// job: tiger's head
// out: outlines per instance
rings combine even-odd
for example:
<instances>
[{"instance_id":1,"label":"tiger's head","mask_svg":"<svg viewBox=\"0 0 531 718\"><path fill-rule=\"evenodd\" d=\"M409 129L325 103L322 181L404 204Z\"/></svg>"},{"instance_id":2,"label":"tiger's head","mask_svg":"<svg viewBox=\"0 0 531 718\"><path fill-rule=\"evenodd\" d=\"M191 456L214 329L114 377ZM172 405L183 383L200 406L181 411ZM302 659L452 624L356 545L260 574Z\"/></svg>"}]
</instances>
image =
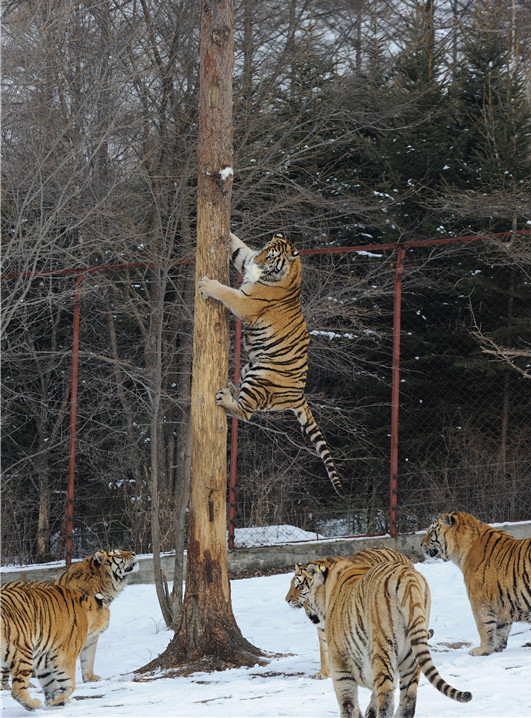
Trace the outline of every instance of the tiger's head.
<instances>
[{"instance_id":1,"label":"tiger's head","mask_svg":"<svg viewBox=\"0 0 531 718\"><path fill-rule=\"evenodd\" d=\"M440 558L445 561L448 561L453 553L455 538L455 531L458 521L458 515L453 513L441 514L441 517L431 524L421 542L421 547L425 555L432 558Z\"/></svg>"},{"instance_id":2,"label":"tiger's head","mask_svg":"<svg viewBox=\"0 0 531 718\"><path fill-rule=\"evenodd\" d=\"M291 606L295 608L300 608L305 606L309 595L312 582L315 572L315 567L318 566L327 570L332 565L340 560L336 557L328 557L315 560L307 564L296 564L295 573L291 581L289 590L285 598L286 602Z\"/></svg>"},{"instance_id":3,"label":"tiger's head","mask_svg":"<svg viewBox=\"0 0 531 718\"><path fill-rule=\"evenodd\" d=\"M311 580L307 572L307 564L301 564L297 563L295 567L295 573L291 580L290 587L285 599L288 604L294 608L302 608L308 597Z\"/></svg>"},{"instance_id":4,"label":"tiger's head","mask_svg":"<svg viewBox=\"0 0 531 718\"><path fill-rule=\"evenodd\" d=\"M100 550L83 560L72 564L67 570L56 579L55 583L80 590L86 594L93 595L100 592L109 604L125 587L128 576L139 569L138 561L134 552L117 549L113 549L109 551Z\"/></svg>"},{"instance_id":5,"label":"tiger's head","mask_svg":"<svg viewBox=\"0 0 531 718\"><path fill-rule=\"evenodd\" d=\"M246 267L245 281L255 282L259 280L267 284L274 284L291 282L294 278L300 282L301 264L299 253L292 244L287 241L281 233L275 233L272 239L262 250L258 250L253 257L253 261Z\"/></svg>"},{"instance_id":6,"label":"tiger's head","mask_svg":"<svg viewBox=\"0 0 531 718\"><path fill-rule=\"evenodd\" d=\"M450 512L441 515L429 528L421 543L422 550L429 557L441 558L445 561L451 561L460 565L476 543L478 539L485 535L491 528L477 519L471 514L464 512Z\"/></svg>"},{"instance_id":7,"label":"tiger's head","mask_svg":"<svg viewBox=\"0 0 531 718\"><path fill-rule=\"evenodd\" d=\"M109 551L97 551L93 556L95 564L104 567L111 577L113 581L120 582L124 581L129 573L138 571L139 567L138 561L134 552L117 549L113 549Z\"/></svg>"}]
</instances>

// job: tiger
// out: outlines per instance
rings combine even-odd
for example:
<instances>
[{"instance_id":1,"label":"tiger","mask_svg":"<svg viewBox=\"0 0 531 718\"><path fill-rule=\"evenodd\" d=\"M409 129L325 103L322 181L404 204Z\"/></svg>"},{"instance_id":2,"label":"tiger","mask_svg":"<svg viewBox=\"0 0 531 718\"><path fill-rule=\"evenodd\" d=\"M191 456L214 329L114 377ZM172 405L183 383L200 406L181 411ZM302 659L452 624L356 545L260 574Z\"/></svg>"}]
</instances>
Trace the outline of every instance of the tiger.
<instances>
[{"instance_id":1,"label":"tiger","mask_svg":"<svg viewBox=\"0 0 531 718\"><path fill-rule=\"evenodd\" d=\"M44 692L46 705L53 706L69 702L69 697L75 689L75 663L89 635L98 635L107 628L110 612L101 593L90 596L74 589L45 582L18 582L4 583L0 596L0 613L1 659L2 669L11 674L11 696L29 711L42 706L41 700L32 698L28 690L30 676L34 672Z\"/></svg>"},{"instance_id":2,"label":"tiger","mask_svg":"<svg viewBox=\"0 0 531 718\"><path fill-rule=\"evenodd\" d=\"M372 690L370 702L365 714L365 718L392 718L394 710L394 693L398 680L400 687L400 701L397 714L403 718L411 718L415 714L418 682L421 670L434 687L448 697L460 702L469 702L472 697L471 693L459 691L449 685L439 674L432 660L427 642L429 637L428 625L431 599L427 580L410 564L394 560L380 562L361 574L356 566L346 559L327 567L311 561L306 568L311 578L310 590L305 609L310 620L318 626L324 622L331 675L342 718L361 718L357 694L359 684Z\"/></svg>"},{"instance_id":3,"label":"tiger","mask_svg":"<svg viewBox=\"0 0 531 718\"><path fill-rule=\"evenodd\" d=\"M326 557L311 563L329 568L339 561L349 561L361 575L374 565L383 561L395 560L410 565L410 560L399 552L391 548L369 548L347 557ZM290 587L284 600L293 608L303 608L308 598L310 588L311 578L307 570L308 564L301 564L297 563L295 567L295 573L291 580ZM317 626L320 654L320 670L310 677L319 680L328 678L330 674L324 624Z\"/></svg>"},{"instance_id":4,"label":"tiger","mask_svg":"<svg viewBox=\"0 0 531 718\"><path fill-rule=\"evenodd\" d=\"M54 584L79 590L88 595L99 593L103 596L108 606L123 590L131 573L138 571L139 567L135 552L116 549L108 551L100 550L81 561L71 564L68 569L55 579ZM98 635L89 635L86 644L81 652L80 661L83 682L92 682L101 680L101 676L94 674L94 662L98 639Z\"/></svg>"},{"instance_id":5,"label":"tiger","mask_svg":"<svg viewBox=\"0 0 531 718\"><path fill-rule=\"evenodd\" d=\"M444 514L430 526L421 543L424 552L427 556L453 561L461 570L480 639L480 645L471 649L469 653L475 657L503 651L506 647L512 623L516 621L531 623L531 538L517 539L503 531L483 523L472 515L464 512Z\"/></svg>"},{"instance_id":6,"label":"tiger","mask_svg":"<svg viewBox=\"0 0 531 718\"><path fill-rule=\"evenodd\" d=\"M204 299L213 298L223 303L243 323L244 343L249 359L248 364L242 369L238 388L231 384L216 393L216 403L237 419L248 420L255 411L279 411L290 410L294 412L304 433L308 436L324 463L328 475L336 492L342 495L342 486L325 439L313 416L304 394L308 369L307 358L309 335L302 311L300 290L301 278L301 263L299 251L278 232L262 250L253 251L234 234L230 233L230 250L232 263L243 276L243 282L240 289L234 289L204 275L198 282L198 292Z\"/></svg>"}]
</instances>

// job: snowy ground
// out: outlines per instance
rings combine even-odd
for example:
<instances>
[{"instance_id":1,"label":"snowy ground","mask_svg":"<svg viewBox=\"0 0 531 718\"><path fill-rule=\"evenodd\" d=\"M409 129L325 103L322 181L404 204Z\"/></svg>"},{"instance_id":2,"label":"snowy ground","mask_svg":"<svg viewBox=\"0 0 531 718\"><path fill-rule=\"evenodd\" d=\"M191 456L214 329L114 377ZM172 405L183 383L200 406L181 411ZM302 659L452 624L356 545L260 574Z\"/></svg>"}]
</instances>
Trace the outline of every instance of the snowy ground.
<instances>
[{"instance_id":1,"label":"snowy ground","mask_svg":"<svg viewBox=\"0 0 531 718\"><path fill-rule=\"evenodd\" d=\"M292 574L283 575L232 581L232 601L237 623L246 638L265 651L286 654L269 662L268 666L193 675L187 678L166 678L145 682L134 682L132 671L144 665L165 649L172 635L164 628L153 585L130 585L112 605L110 627L100 638L95 667L103 679L95 684L82 684L78 668L77 687L70 704L63 708L40 708L36 715L51 712L64 718L125 716L129 718L186 717L224 718L290 716L319 717L338 716L338 709L331 680L317 681L308 677L320 667L316 631L302 611L291 609L284 600ZM473 692L473 700L467 704L458 704L437 692L422 675L418 694L417 718L468 717L529 718L531 714L531 624L514 624L505 652L485 657L473 657L468 654L470 646L478 644L478 637L460 572L454 565L437 562L416 565L429 582L432 593L432 609L430 625L436 632L430 643L434 660L442 676L456 688ZM2 718L28 716L27 712L4 690L2 696ZM360 704L363 711L368 702L369 691L361 689ZM39 688L30 691L42 698Z\"/></svg>"}]
</instances>

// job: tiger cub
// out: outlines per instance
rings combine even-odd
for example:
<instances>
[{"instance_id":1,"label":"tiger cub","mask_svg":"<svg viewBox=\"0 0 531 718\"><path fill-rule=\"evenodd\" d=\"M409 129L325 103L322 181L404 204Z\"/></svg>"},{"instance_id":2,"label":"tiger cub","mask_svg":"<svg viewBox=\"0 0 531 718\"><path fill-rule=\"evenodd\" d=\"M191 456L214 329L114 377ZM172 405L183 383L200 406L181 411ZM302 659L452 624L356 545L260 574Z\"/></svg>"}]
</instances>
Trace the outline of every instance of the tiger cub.
<instances>
[{"instance_id":1,"label":"tiger cub","mask_svg":"<svg viewBox=\"0 0 531 718\"><path fill-rule=\"evenodd\" d=\"M32 698L28 690L30 677L34 672L44 692L46 705L53 706L67 702L75 687L75 666L76 660L87 639L88 634L99 634L107 628L109 620L109 612L101 595L87 596L76 590L43 582L14 582L3 585L0 597L0 614L1 658L2 668L7 668L11 675L11 696L28 710L36 709L42 705L40 700Z\"/></svg>"},{"instance_id":2,"label":"tiger cub","mask_svg":"<svg viewBox=\"0 0 531 718\"><path fill-rule=\"evenodd\" d=\"M304 396L307 374L307 350L309 342L309 333L302 313L300 292L301 274L301 263L299 252L278 232L262 250L253 251L231 232L230 239L231 259L237 270L243 274L243 282L240 289L231 288L205 276L198 283L199 294L205 299L211 297L223 303L242 321L244 330L244 345L250 361L242 370L238 388L231 384L217 392L216 400L230 415L248 421L255 411L275 411L292 410L323 461L332 484L338 494L342 493L341 484L324 437L315 420Z\"/></svg>"},{"instance_id":3,"label":"tiger cub","mask_svg":"<svg viewBox=\"0 0 531 718\"><path fill-rule=\"evenodd\" d=\"M412 565L409 559L399 552L391 548L373 548L363 550L346 558L340 557L333 557L323 558L313 562L314 565L324 566L328 569L339 561L349 561L356 569L360 576L376 564L385 561L394 560L408 565ZM295 573L291 580L290 587L285 599L288 604L294 608L303 608L308 598L311 581L311 577L307 570L308 564L297 564L295 568ZM320 670L310 677L316 679L327 679L330 675L324 623L317 625L320 654Z\"/></svg>"},{"instance_id":4,"label":"tiger cub","mask_svg":"<svg viewBox=\"0 0 531 718\"><path fill-rule=\"evenodd\" d=\"M377 564L362 574L348 561L342 561L328 568L316 562L308 563L307 570L312 579L305 610L311 621L317 625L324 623L332 679L342 718L361 718L357 695L359 684L372 690L371 700L365 714L365 718L392 718L394 709L394 694L398 679L400 687L400 702L397 715L407 718L415 715L418 682L421 669L429 681L443 694L460 702L469 702L472 697L470 693L457 691L443 680L434 665L427 645L430 604L430 593L426 579L411 566L398 561L388 561Z\"/></svg>"},{"instance_id":5,"label":"tiger cub","mask_svg":"<svg viewBox=\"0 0 531 718\"><path fill-rule=\"evenodd\" d=\"M462 571L467 592L480 637L480 646L471 649L470 654L476 656L486 655L505 650L513 621L531 622L531 538L515 539L504 531L490 527L467 513L460 512L445 514L431 525L421 543L423 550L427 556L453 561Z\"/></svg>"}]
</instances>

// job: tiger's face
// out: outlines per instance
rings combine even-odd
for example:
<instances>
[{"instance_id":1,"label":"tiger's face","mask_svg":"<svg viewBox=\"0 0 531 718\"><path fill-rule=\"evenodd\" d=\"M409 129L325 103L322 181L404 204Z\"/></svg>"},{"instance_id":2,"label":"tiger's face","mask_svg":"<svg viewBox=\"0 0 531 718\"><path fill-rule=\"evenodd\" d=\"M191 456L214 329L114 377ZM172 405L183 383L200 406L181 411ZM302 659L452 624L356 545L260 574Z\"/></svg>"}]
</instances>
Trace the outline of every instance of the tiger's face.
<instances>
[{"instance_id":1,"label":"tiger's face","mask_svg":"<svg viewBox=\"0 0 531 718\"><path fill-rule=\"evenodd\" d=\"M291 581L289 590L285 598L286 602L294 608L298 608L305 607L314 579L316 571L325 572L321 575L325 576L329 567L339 560L334 557L319 558L307 564L296 564L296 569Z\"/></svg>"},{"instance_id":2,"label":"tiger's face","mask_svg":"<svg viewBox=\"0 0 531 718\"><path fill-rule=\"evenodd\" d=\"M307 572L307 564L300 564L296 563L295 573L291 580L290 587L285 599L288 604L294 608L302 608L307 600L309 594L311 579Z\"/></svg>"},{"instance_id":3,"label":"tiger's face","mask_svg":"<svg viewBox=\"0 0 531 718\"><path fill-rule=\"evenodd\" d=\"M299 253L292 244L285 240L281 233L276 233L268 244L254 255L253 259L246 271L245 279L248 281L258 281L258 279L267 283L276 283L285 281L294 269L300 272L300 260Z\"/></svg>"},{"instance_id":4,"label":"tiger's face","mask_svg":"<svg viewBox=\"0 0 531 718\"><path fill-rule=\"evenodd\" d=\"M444 514L431 525L421 542L421 547L425 555L432 558L440 558L445 561L450 560L451 547L452 543L451 538L455 531L456 520L454 514Z\"/></svg>"},{"instance_id":5,"label":"tiger's face","mask_svg":"<svg viewBox=\"0 0 531 718\"><path fill-rule=\"evenodd\" d=\"M116 580L123 581L129 573L138 571L139 567L138 561L134 552L117 549L113 549L109 551L97 551L94 555L95 564L103 567L106 573L110 575Z\"/></svg>"}]
</instances>

